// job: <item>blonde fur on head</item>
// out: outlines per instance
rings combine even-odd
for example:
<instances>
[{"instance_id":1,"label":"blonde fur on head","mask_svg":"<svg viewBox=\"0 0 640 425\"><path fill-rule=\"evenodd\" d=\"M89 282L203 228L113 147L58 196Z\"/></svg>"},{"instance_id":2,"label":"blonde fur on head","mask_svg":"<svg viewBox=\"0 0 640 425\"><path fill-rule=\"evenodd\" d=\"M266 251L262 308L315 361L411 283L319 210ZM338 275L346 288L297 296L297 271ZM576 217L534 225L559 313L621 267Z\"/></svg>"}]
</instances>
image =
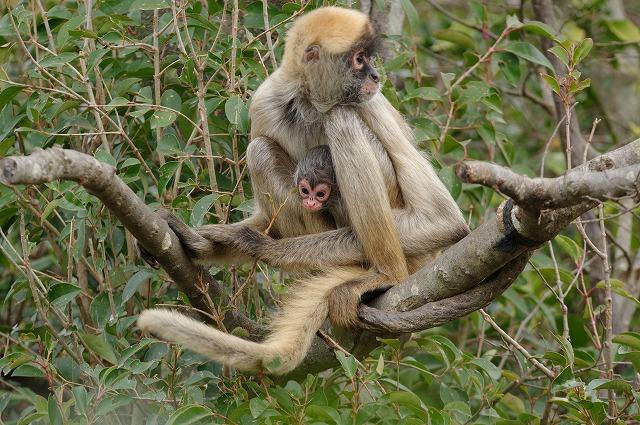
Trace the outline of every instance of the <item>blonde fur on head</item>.
<instances>
[{"instance_id":1,"label":"blonde fur on head","mask_svg":"<svg viewBox=\"0 0 640 425\"><path fill-rule=\"evenodd\" d=\"M339 54L347 52L355 43L365 37L374 35L374 31L367 16L356 10L337 7L324 7L309 12L296 19L293 26L288 30L285 45L285 50L282 60L282 68L291 73L297 74L303 63L304 50L311 45L318 45L326 52L330 54Z\"/></svg>"}]
</instances>

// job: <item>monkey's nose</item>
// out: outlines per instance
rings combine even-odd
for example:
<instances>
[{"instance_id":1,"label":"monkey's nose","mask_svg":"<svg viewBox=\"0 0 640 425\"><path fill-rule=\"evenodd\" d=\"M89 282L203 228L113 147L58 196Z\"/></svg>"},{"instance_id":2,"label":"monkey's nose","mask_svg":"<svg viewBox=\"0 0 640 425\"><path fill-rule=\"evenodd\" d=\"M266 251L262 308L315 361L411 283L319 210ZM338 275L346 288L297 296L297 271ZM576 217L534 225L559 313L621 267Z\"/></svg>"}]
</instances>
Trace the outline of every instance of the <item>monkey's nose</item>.
<instances>
[{"instance_id":1,"label":"monkey's nose","mask_svg":"<svg viewBox=\"0 0 640 425\"><path fill-rule=\"evenodd\" d=\"M371 79L375 82L379 82L379 75L375 72L371 72L370 75Z\"/></svg>"},{"instance_id":2,"label":"monkey's nose","mask_svg":"<svg viewBox=\"0 0 640 425\"><path fill-rule=\"evenodd\" d=\"M321 205L321 203L315 200L307 198L303 200L303 204L305 208L311 211L315 211L319 209Z\"/></svg>"}]
</instances>

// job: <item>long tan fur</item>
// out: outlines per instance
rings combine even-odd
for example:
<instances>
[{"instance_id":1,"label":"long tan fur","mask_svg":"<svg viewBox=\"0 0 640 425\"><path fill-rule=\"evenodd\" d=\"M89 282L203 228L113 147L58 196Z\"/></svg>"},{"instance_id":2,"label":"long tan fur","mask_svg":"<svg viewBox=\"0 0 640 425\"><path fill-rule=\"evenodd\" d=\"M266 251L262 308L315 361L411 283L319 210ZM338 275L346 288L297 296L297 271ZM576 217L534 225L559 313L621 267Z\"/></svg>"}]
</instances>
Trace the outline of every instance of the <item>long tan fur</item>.
<instances>
[{"instance_id":1,"label":"long tan fur","mask_svg":"<svg viewBox=\"0 0 640 425\"><path fill-rule=\"evenodd\" d=\"M366 257L372 266L394 283L400 282L408 276L406 261L396 228L387 192L379 189L385 187L383 176L370 144L364 132L362 123L353 123L350 116L341 108L336 108L330 112L325 128L329 141L337 179L351 222L351 226L361 243ZM366 174L357 170L367 170Z\"/></svg>"},{"instance_id":2,"label":"long tan fur","mask_svg":"<svg viewBox=\"0 0 640 425\"><path fill-rule=\"evenodd\" d=\"M269 336L261 343L252 342L218 330L174 311L163 309L151 309L143 311L138 320L138 327L164 339L184 346L211 359L240 370L253 372L264 369L275 375L284 374L294 369L304 358L317 331L321 328L328 314L328 295L333 288L362 274L362 269L357 267L337 268L324 275L310 278L299 285L296 291L286 300L279 314L275 316L270 324L272 330Z\"/></svg>"}]
</instances>

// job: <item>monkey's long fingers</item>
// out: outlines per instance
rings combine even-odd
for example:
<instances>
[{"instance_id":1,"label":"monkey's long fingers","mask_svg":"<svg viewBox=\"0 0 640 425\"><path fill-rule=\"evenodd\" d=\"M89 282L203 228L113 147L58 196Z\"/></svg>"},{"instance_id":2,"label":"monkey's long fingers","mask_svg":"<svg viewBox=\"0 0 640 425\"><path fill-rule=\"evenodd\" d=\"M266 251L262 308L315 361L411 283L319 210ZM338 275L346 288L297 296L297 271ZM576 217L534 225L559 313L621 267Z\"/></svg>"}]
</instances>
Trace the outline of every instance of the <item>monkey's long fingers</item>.
<instances>
[{"instance_id":1,"label":"monkey's long fingers","mask_svg":"<svg viewBox=\"0 0 640 425\"><path fill-rule=\"evenodd\" d=\"M189 256L197 260L211 257L214 251L214 243L202 236L192 228L181 221L177 216L166 210L162 209L157 213L164 218L171 229L176 235L180 241L181 244Z\"/></svg>"}]
</instances>

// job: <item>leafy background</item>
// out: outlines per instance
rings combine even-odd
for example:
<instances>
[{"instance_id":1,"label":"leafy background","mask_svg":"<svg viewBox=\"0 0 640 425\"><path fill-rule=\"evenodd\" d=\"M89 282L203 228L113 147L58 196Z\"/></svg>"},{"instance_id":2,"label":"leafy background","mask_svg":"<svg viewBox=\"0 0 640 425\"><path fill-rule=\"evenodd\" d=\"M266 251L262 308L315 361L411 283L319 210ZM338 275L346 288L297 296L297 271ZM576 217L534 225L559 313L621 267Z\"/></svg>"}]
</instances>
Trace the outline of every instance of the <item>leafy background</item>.
<instances>
[{"instance_id":1,"label":"leafy background","mask_svg":"<svg viewBox=\"0 0 640 425\"><path fill-rule=\"evenodd\" d=\"M374 423L437 424L604 423L608 411L610 422L627 423L638 419L639 323L634 314L640 283L637 206L631 201L606 203L604 226L614 294L612 362L606 360L606 314L611 311L594 266L603 260L593 252L575 226L540 249L518 281L485 311L413 336L409 341L381 340L381 346L361 361L337 351L341 367L295 382L281 382L236 374L178 347L141 335L134 325L138 312L152 305L189 304L162 271L153 270L137 259L132 238L95 198L72 182L58 182L36 187L0 187L0 345L0 423L184 424L199 423ZM92 1L7 0L0 14L0 156L23 154L54 145L80 150L112 165L132 189L149 204L169 207L190 224L237 221L252 211L252 197L244 161L248 130L247 107L253 92L280 62L286 29L298 14L329 3L357 7L345 1L168 1L162 0ZM530 1L391 1L405 16L404 30L388 39L384 92L414 127L420 148L431 155L436 168L474 228L493 214L502 197L487 188L459 184L452 167L463 158L490 160L531 176L561 174L568 167L552 96L560 95L581 127L595 151L607 151L640 136L639 76L640 6L631 1L573 0L556 9L559 32L539 23L523 23L536 19ZM265 319L290 279L262 263L235 268L213 268L216 278L226 283L229 300L220 304L241 308L257 319ZM564 68L553 70L542 43L551 43ZM557 375L551 381L528 358L533 356ZM501 336L504 330L522 350Z\"/></svg>"}]
</instances>

